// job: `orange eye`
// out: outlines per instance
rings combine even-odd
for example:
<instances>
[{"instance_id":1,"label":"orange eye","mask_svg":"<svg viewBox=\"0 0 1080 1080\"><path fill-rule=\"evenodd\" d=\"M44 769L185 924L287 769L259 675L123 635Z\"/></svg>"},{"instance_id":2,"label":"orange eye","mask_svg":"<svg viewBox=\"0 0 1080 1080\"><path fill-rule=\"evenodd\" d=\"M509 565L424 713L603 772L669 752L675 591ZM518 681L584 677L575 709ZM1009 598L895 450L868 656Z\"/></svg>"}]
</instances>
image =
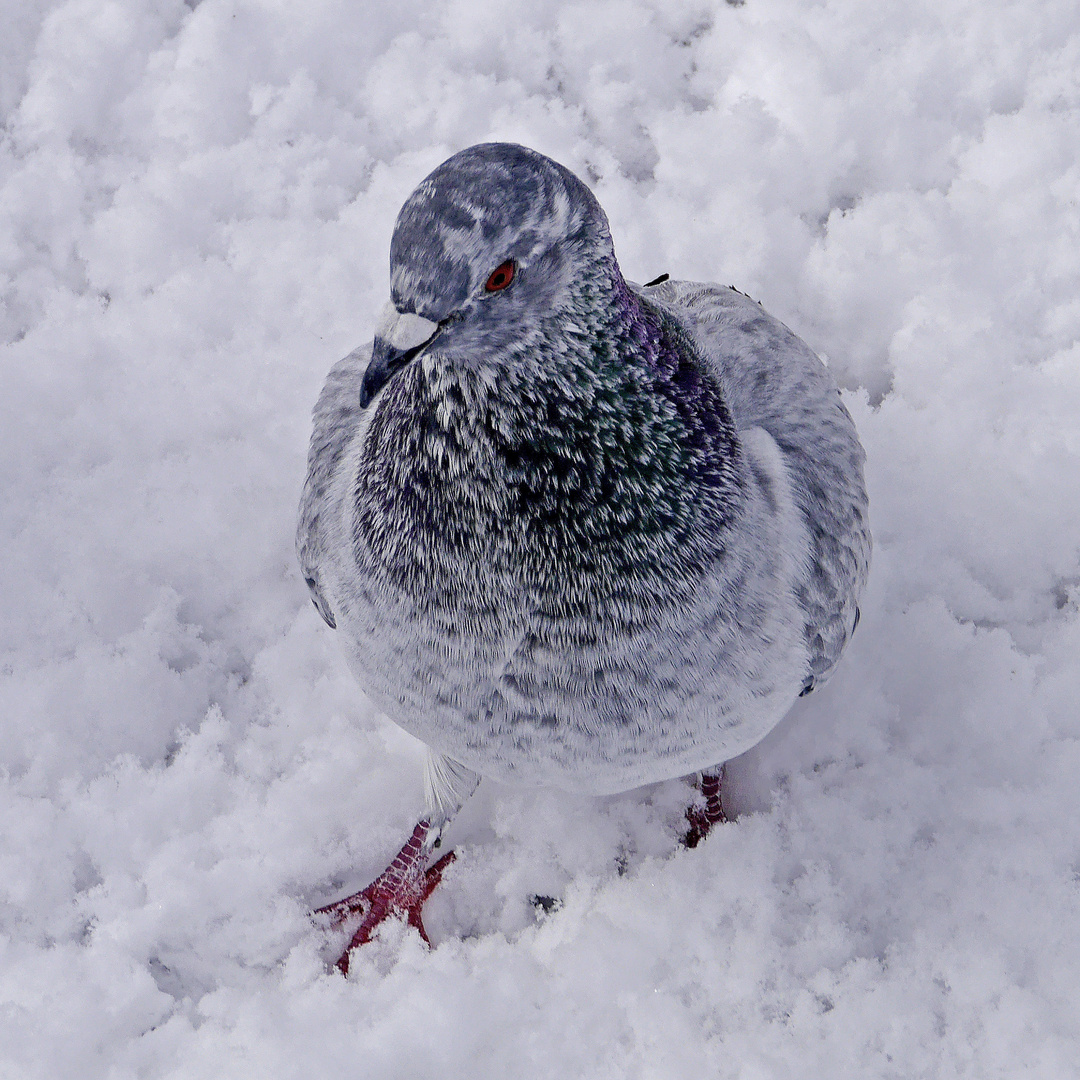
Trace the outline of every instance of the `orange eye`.
<instances>
[{"instance_id":1,"label":"orange eye","mask_svg":"<svg viewBox=\"0 0 1080 1080\"><path fill-rule=\"evenodd\" d=\"M487 280L485 287L486 291L493 292L502 290L509 286L515 276L515 263L511 260L507 260L493 271Z\"/></svg>"}]
</instances>

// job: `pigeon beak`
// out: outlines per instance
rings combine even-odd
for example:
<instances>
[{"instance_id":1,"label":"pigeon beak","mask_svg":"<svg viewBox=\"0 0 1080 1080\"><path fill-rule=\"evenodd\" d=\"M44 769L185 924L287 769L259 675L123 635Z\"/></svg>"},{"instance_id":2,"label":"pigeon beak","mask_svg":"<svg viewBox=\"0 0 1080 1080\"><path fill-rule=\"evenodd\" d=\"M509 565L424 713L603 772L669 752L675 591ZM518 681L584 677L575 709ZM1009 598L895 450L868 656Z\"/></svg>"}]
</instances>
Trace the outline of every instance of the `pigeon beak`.
<instances>
[{"instance_id":1,"label":"pigeon beak","mask_svg":"<svg viewBox=\"0 0 1080 1080\"><path fill-rule=\"evenodd\" d=\"M432 340L440 328L440 324L411 313L400 313L390 301L385 308L374 339L372 354L363 378L360 396L360 406L365 409L388 380L400 370Z\"/></svg>"}]
</instances>

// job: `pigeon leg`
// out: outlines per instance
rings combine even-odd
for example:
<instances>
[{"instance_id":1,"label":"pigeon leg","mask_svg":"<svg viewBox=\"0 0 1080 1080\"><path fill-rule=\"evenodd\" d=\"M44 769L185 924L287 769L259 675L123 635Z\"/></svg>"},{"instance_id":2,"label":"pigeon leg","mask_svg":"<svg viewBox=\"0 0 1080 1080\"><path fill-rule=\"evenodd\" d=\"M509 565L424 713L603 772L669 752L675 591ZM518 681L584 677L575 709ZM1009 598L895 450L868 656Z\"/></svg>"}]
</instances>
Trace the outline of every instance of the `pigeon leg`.
<instances>
[{"instance_id":1,"label":"pigeon leg","mask_svg":"<svg viewBox=\"0 0 1080 1080\"><path fill-rule=\"evenodd\" d=\"M700 789L704 797L704 806L697 802L687 810L686 815L689 827L682 840L684 846L693 850L707 836L713 826L728 820L721 801L721 790L723 770L721 766L714 770L703 772L701 776Z\"/></svg>"},{"instance_id":2,"label":"pigeon leg","mask_svg":"<svg viewBox=\"0 0 1080 1080\"><path fill-rule=\"evenodd\" d=\"M410 838L383 873L364 889L344 899L317 909L314 914L329 916L330 925L335 928L359 916L361 920L346 949L335 964L344 976L348 974L350 951L369 941L379 925L389 918L404 916L408 924L418 930L425 942L430 943L421 918L422 906L440 881L444 870L455 858L454 852L448 852L426 869L424 865L428 855L435 845L441 829L433 827L430 819L426 818L417 823Z\"/></svg>"}]
</instances>

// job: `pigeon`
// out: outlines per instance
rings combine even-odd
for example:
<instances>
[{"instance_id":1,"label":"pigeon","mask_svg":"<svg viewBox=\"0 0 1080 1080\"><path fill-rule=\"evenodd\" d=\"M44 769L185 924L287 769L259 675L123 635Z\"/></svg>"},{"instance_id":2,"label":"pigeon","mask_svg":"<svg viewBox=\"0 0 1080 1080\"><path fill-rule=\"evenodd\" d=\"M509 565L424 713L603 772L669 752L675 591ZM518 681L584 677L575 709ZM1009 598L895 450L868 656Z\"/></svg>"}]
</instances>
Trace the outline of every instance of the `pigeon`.
<instances>
[{"instance_id":1,"label":"pigeon","mask_svg":"<svg viewBox=\"0 0 1080 1080\"><path fill-rule=\"evenodd\" d=\"M296 538L299 560L314 606L339 637L359 686L386 715L426 745L427 812L386 872L355 895L318 910L336 926L358 924L337 967L347 975L350 950L369 940L385 919L404 917L427 941L420 910L454 854L433 860L445 826L485 776L505 783L604 795L695 774L703 797L689 809L685 844L692 847L723 817L721 765L763 739L798 699L828 679L855 628L871 555L863 448L830 370L810 348L753 300L731 287L659 278L642 287L623 279L605 214L589 186L556 161L518 144L486 143L457 152L422 181L399 212L390 244L391 296L371 342L333 367L317 402Z\"/></svg>"}]
</instances>

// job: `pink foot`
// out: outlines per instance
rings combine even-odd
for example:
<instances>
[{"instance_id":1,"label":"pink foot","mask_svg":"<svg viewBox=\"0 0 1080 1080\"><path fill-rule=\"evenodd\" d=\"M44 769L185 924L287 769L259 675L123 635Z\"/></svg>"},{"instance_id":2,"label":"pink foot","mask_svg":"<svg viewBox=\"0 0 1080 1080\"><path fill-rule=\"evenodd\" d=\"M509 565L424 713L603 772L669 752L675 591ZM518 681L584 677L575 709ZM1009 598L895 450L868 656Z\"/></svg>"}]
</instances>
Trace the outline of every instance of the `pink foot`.
<instances>
[{"instance_id":1,"label":"pink foot","mask_svg":"<svg viewBox=\"0 0 1080 1080\"><path fill-rule=\"evenodd\" d=\"M728 820L722 806L721 791L722 769L712 772L702 773L700 789L704 797L704 805L698 804L693 805L686 811L686 817L690 827L683 837L682 842L685 847L693 849L707 836L713 826Z\"/></svg>"},{"instance_id":2,"label":"pink foot","mask_svg":"<svg viewBox=\"0 0 1080 1080\"><path fill-rule=\"evenodd\" d=\"M362 919L346 949L335 965L344 975L348 975L350 951L369 941L380 924L390 917L405 916L408 925L416 928L425 942L431 944L421 918L422 906L440 881L444 870L455 858L455 852L448 852L425 870L423 865L429 850L425 843L431 831L431 821L424 819L417 823L411 837L385 871L364 889L344 899L317 909L315 915L329 915L331 927L336 928L358 916Z\"/></svg>"}]
</instances>

